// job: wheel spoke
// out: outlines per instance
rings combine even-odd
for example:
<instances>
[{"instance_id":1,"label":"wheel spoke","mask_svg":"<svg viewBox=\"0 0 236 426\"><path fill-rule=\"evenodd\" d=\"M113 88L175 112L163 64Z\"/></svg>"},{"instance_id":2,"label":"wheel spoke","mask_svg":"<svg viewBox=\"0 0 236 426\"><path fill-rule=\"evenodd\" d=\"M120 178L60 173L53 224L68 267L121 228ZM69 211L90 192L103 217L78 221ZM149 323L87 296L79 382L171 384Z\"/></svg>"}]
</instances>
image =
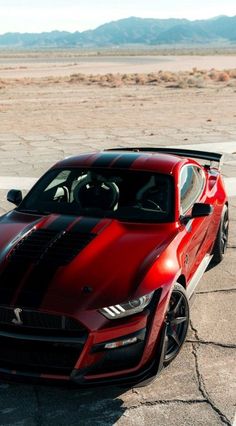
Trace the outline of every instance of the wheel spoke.
<instances>
[{"instance_id":1,"label":"wheel spoke","mask_svg":"<svg viewBox=\"0 0 236 426\"><path fill-rule=\"evenodd\" d=\"M181 294L180 297L176 305L173 310L174 313L176 314L177 313L182 301L183 297Z\"/></svg>"},{"instance_id":2,"label":"wheel spoke","mask_svg":"<svg viewBox=\"0 0 236 426\"><path fill-rule=\"evenodd\" d=\"M187 319L187 317L183 316L185 317L177 317L171 321L171 325L177 325L182 323L186 321Z\"/></svg>"},{"instance_id":3,"label":"wheel spoke","mask_svg":"<svg viewBox=\"0 0 236 426\"><path fill-rule=\"evenodd\" d=\"M166 323L167 327L166 331L165 348L165 362L168 363L176 356L180 349L185 339L188 327L189 319L189 314L188 301L186 297L179 284L175 286L179 287L173 290L170 300L168 310L166 314Z\"/></svg>"},{"instance_id":4,"label":"wheel spoke","mask_svg":"<svg viewBox=\"0 0 236 426\"><path fill-rule=\"evenodd\" d=\"M168 336L172 338L174 340L178 347L180 346L180 342L177 334L176 331L175 332L172 328L168 334Z\"/></svg>"}]
</instances>

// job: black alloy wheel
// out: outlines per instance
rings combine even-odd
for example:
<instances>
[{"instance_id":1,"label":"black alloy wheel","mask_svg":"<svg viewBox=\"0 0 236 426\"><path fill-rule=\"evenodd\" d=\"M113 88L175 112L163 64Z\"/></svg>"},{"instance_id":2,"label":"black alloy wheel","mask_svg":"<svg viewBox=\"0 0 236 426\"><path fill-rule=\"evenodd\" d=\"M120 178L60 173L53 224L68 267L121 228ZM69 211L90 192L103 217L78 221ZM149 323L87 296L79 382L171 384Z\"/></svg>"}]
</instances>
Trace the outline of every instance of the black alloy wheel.
<instances>
[{"instance_id":1,"label":"black alloy wheel","mask_svg":"<svg viewBox=\"0 0 236 426\"><path fill-rule=\"evenodd\" d=\"M225 254L227 246L229 230L229 214L228 207L225 205L222 212L221 220L219 229L217 235L216 239L212 253L213 257L212 262L217 263L221 262Z\"/></svg>"},{"instance_id":2,"label":"black alloy wheel","mask_svg":"<svg viewBox=\"0 0 236 426\"><path fill-rule=\"evenodd\" d=\"M168 365L175 358L179 352L185 340L187 334L189 323L189 304L188 299L186 295L185 289L178 283L176 283L172 292L167 313L166 314L166 322L167 326L165 343L164 366Z\"/></svg>"},{"instance_id":3,"label":"black alloy wheel","mask_svg":"<svg viewBox=\"0 0 236 426\"><path fill-rule=\"evenodd\" d=\"M224 216L222 225L221 240L221 251L224 256L227 246L228 236L229 226L228 213L228 209L226 209Z\"/></svg>"}]
</instances>

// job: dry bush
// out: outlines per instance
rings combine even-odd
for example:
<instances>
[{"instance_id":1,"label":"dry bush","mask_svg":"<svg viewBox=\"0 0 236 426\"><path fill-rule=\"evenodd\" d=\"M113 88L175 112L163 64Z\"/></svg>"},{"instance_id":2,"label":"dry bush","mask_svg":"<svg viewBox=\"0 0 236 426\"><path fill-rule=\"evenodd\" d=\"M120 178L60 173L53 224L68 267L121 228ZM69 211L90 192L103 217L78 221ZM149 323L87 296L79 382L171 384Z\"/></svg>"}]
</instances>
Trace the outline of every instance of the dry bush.
<instances>
[{"instance_id":1,"label":"dry bush","mask_svg":"<svg viewBox=\"0 0 236 426\"><path fill-rule=\"evenodd\" d=\"M185 79L178 78L180 79L175 82L171 84L166 85L167 88L178 89L186 89L188 87L187 80Z\"/></svg>"},{"instance_id":2,"label":"dry bush","mask_svg":"<svg viewBox=\"0 0 236 426\"><path fill-rule=\"evenodd\" d=\"M123 84L128 85L130 85L134 83L134 75L132 74L128 74L126 73L121 76L121 81L122 79Z\"/></svg>"},{"instance_id":3,"label":"dry bush","mask_svg":"<svg viewBox=\"0 0 236 426\"><path fill-rule=\"evenodd\" d=\"M108 73L110 74L100 75L94 76L90 78L90 81L93 83L99 84L100 86L105 87L114 87L112 88L120 87L123 83L122 79L120 74L114 74Z\"/></svg>"},{"instance_id":4,"label":"dry bush","mask_svg":"<svg viewBox=\"0 0 236 426\"><path fill-rule=\"evenodd\" d=\"M135 79L135 83L141 85L145 85L147 82L147 75L143 74L136 74Z\"/></svg>"},{"instance_id":5,"label":"dry bush","mask_svg":"<svg viewBox=\"0 0 236 426\"><path fill-rule=\"evenodd\" d=\"M218 75L217 81L221 82L225 82L229 81L230 77L228 73L226 72L220 72Z\"/></svg>"},{"instance_id":6,"label":"dry bush","mask_svg":"<svg viewBox=\"0 0 236 426\"><path fill-rule=\"evenodd\" d=\"M230 78L235 79L236 79L236 69L232 69L232 70L227 71L229 75Z\"/></svg>"},{"instance_id":7,"label":"dry bush","mask_svg":"<svg viewBox=\"0 0 236 426\"><path fill-rule=\"evenodd\" d=\"M187 79L187 81L186 82L188 87L203 88L205 87L205 83L204 78L194 77Z\"/></svg>"},{"instance_id":8,"label":"dry bush","mask_svg":"<svg viewBox=\"0 0 236 426\"><path fill-rule=\"evenodd\" d=\"M159 76L160 80L166 83L171 82L177 81L176 80L176 75L175 77L174 73L165 71L166 72L161 71L160 73L159 71Z\"/></svg>"},{"instance_id":9,"label":"dry bush","mask_svg":"<svg viewBox=\"0 0 236 426\"><path fill-rule=\"evenodd\" d=\"M32 85L36 85L46 87L47 85L54 84L66 83L90 85L98 85L103 87L118 88L124 86L131 86L135 85L140 86L151 85L172 88L202 88L208 85L221 85L221 87L234 87L234 83L233 79L236 79L236 69L222 70L217 70L213 68L209 71L204 70L200 70L195 67L190 71L181 71L177 72L165 71L162 70L145 74L143 73L133 73L115 74L111 73L103 74L88 74L76 73L69 76L59 77L52 76L35 78L30 78L0 79L0 89L21 85L25 86Z\"/></svg>"},{"instance_id":10,"label":"dry bush","mask_svg":"<svg viewBox=\"0 0 236 426\"><path fill-rule=\"evenodd\" d=\"M189 74L193 75L197 73L198 71L197 67L193 67L192 70L193 71Z\"/></svg>"},{"instance_id":11,"label":"dry bush","mask_svg":"<svg viewBox=\"0 0 236 426\"><path fill-rule=\"evenodd\" d=\"M212 69L208 74L208 76L211 80L216 81L218 80L218 76L219 72L214 69Z\"/></svg>"},{"instance_id":12,"label":"dry bush","mask_svg":"<svg viewBox=\"0 0 236 426\"><path fill-rule=\"evenodd\" d=\"M76 74L71 74L70 77L69 82L84 82L86 80L86 76L84 74L78 73L74 73Z\"/></svg>"}]
</instances>

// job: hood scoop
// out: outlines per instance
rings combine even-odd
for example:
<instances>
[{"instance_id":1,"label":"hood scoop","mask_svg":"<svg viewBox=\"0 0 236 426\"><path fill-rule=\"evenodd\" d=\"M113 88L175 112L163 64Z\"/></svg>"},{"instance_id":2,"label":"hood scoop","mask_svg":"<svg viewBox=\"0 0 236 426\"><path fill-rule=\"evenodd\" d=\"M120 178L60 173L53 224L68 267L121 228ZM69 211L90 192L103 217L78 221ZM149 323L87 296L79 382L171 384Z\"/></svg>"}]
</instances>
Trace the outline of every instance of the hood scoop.
<instances>
[{"instance_id":1,"label":"hood scoop","mask_svg":"<svg viewBox=\"0 0 236 426\"><path fill-rule=\"evenodd\" d=\"M82 233L70 231L66 232L66 231L59 232L54 230L44 229L37 229L29 233L18 242L8 256L8 261L13 262L18 262L27 261L36 264L43 262L55 263L59 266L67 265L69 263L89 244L96 235L89 233Z\"/></svg>"}]
</instances>

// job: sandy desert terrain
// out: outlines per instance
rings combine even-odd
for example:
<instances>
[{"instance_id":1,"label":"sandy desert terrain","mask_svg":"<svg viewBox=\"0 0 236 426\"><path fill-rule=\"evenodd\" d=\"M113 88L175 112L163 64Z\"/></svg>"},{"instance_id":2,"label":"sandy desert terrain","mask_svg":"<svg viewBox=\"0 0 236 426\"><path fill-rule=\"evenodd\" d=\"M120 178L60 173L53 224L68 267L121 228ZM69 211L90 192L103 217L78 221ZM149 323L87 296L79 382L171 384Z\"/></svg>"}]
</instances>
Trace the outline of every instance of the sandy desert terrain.
<instances>
[{"instance_id":1,"label":"sandy desert terrain","mask_svg":"<svg viewBox=\"0 0 236 426\"><path fill-rule=\"evenodd\" d=\"M9 68L2 63L3 59L1 55L0 74L0 124L1 174L21 174L21 165L24 164L24 176L38 176L51 162L64 156L85 150L110 146L131 144L162 145L181 143L222 142L236 140L236 69L232 68L224 71L227 60L233 65L236 61L234 56L218 57L195 57L191 59L199 65L204 58L205 70L195 67L188 71L184 70L192 57L174 57L183 70L177 72L163 71L163 63L158 65L158 57L152 57L156 61L155 71L151 71L150 57L142 59L141 64L147 72L140 74L136 63L140 58L121 58L123 65L119 62L119 74L108 73L109 65L105 56L102 63L107 70L106 74L99 74L99 64L95 62L95 57L89 64L89 74L72 73L67 68L68 57L63 64L61 56L60 63L67 71L67 75L57 76L58 68L49 60L43 64L48 76L35 76L35 70L39 65L36 57L32 63L28 61L26 70L29 75L22 77L22 60L27 62L27 58L19 59L19 64ZM216 61L219 68L213 70L212 59ZM165 64L171 63L172 59L165 58ZM9 148L12 154L9 159Z\"/></svg>"},{"instance_id":2,"label":"sandy desert terrain","mask_svg":"<svg viewBox=\"0 0 236 426\"><path fill-rule=\"evenodd\" d=\"M27 61L24 57L13 61L0 56L0 177L19 177L37 178L55 161L78 152L116 146L147 145L145 146L196 144L206 143L208 147L218 142L217 150L230 146L223 168L223 174L228 177L236 177L236 56L193 58L166 58L160 61L132 59L86 61L82 64L68 65L68 59L55 63L55 59ZM235 388L233 380L233 372L235 368L235 319L232 307L235 303L235 281L236 197L230 197L231 230L228 252L224 262L206 273L200 284L192 311L192 322L187 341L180 355L155 383L145 388L131 390L119 389L107 389L81 391L26 385L10 385L0 381L0 425L89 425L94 424L105 425L146 426L159 424L165 426L232 425L235 412ZM7 187L3 185L0 189L0 215L13 207L5 201Z\"/></svg>"}]
</instances>

